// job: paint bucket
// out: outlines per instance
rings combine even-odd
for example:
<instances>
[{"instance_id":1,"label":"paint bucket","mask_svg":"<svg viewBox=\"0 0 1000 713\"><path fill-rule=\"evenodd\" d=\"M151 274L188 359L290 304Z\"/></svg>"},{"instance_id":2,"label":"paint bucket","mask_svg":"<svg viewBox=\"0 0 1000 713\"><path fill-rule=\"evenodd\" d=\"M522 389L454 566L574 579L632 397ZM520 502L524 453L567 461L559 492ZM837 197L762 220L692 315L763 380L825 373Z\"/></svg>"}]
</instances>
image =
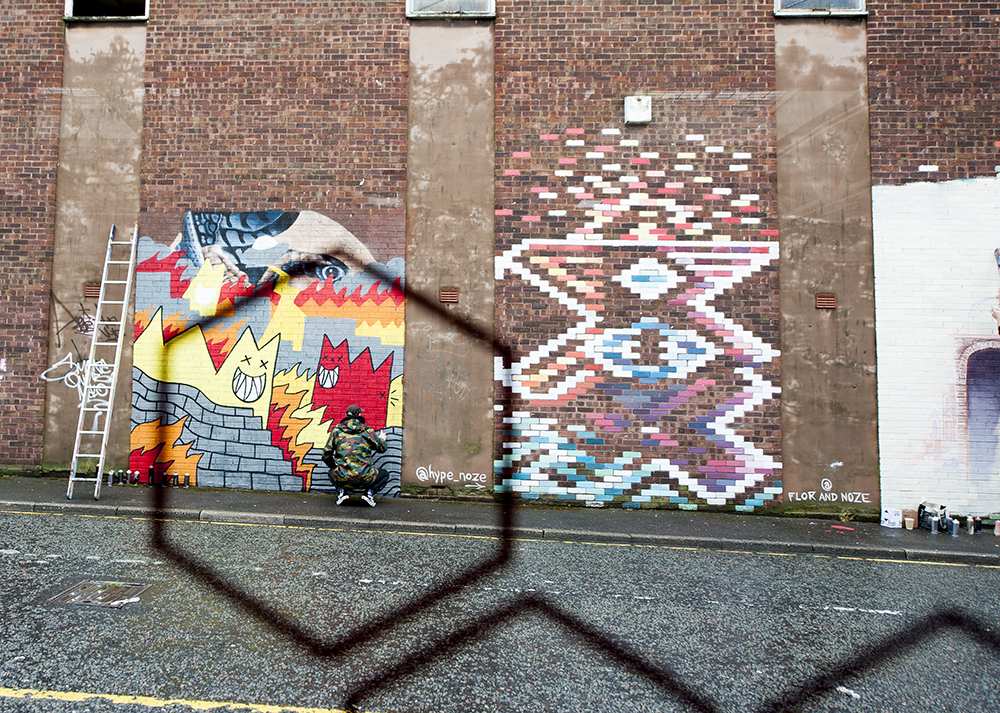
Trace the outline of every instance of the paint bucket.
<instances>
[{"instance_id":1,"label":"paint bucket","mask_svg":"<svg viewBox=\"0 0 1000 713\"><path fill-rule=\"evenodd\" d=\"M913 530L915 525L915 519L911 517L905 517L904 520L905 529L909 530Z\"/></svg>"}]
</instances>

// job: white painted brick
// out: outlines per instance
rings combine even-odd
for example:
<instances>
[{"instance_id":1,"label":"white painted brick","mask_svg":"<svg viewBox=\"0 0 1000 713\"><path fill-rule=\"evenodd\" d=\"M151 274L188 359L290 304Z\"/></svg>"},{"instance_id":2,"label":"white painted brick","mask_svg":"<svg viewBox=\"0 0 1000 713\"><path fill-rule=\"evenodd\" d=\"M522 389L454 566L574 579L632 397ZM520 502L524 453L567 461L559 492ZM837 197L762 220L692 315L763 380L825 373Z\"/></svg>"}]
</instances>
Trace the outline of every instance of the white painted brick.
<instances>
[{"instance_id":1,"label":"white painted brick","mask_svg":"<svg viewBox=\"0 0 1000 713\"><path fill-rule=\"evenodd\" d=\"M1000 510L1000 468L991 480L970 479L967 468L966 407L958 389L960 348L973 341L999 339L989 309L998 303L1000 277L992 251L1000 245L996 229L1000 222L1000 184L993 179L873 187L880 464L883 507L915 508L923 498L948 504L954 512Z\"/></svg>"}]
</instances>

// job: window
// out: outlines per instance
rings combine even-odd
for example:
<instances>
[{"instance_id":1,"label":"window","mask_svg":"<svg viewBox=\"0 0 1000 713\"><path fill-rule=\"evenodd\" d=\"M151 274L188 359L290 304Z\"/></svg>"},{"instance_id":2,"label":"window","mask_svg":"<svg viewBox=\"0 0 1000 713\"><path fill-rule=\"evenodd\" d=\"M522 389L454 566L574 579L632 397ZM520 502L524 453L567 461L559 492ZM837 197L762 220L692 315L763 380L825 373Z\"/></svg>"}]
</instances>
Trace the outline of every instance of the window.
<instances>
[{"instance_id":1,"label":"window","mask_svg":"<svg viewBox=\"0 0 1000 713\"><path fill-rule=\"evenodd\" d=\"M813 15L866 15L865 0L775 0L775 14L783 16L794 15L802 16Z\"/></svg>"},{"instance_id":2,"label":"window","mask_svg":"<svg viewBox=\"0 0 1000 713\"><path fill-rule=\"evenodd\" d=\"M495 17L495 0L407 0L406 11L407 16L412 18L431 17Z\"/></svg>"},{"instance_id":3,"label":"window","mask_svg":"<svg viewBox=\"0 0 1000 713\"><path fill-rule=\"evenodd\" d=\"M79 20L136 19L146 19L148 15L148 0L66 0L65 11L66 17Z\"/></svg>"}]
</instances>

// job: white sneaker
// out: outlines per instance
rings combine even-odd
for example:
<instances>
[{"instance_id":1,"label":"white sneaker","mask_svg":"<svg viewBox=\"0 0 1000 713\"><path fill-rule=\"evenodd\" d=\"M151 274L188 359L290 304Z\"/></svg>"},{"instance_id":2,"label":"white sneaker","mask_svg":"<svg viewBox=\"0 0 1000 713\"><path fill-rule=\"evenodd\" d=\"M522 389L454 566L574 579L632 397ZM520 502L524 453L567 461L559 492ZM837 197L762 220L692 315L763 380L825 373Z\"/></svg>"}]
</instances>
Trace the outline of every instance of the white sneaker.
<instances>
[{"instance_id":1,"label":"white sneaker","mask_svg":"<svg viewBox=\"0 0 1000 713\"><path fill-rule=\"evenodd\" d=\"M348 495L342 487L338 491L338 495L336 503L338 505L342 505L345 501L349 499Z\"/></svg>"},{"instance_id":2,"label":"white sneaker","mask_svg":"<svg viewBox=\"0 0 1000 713\"><path fill-rule=\"evenodd\" d=\"M363 500L372 507L376 507L376 502L374 498L374 493L370 488L362 497Z\"/></svg>"}]
</instances>

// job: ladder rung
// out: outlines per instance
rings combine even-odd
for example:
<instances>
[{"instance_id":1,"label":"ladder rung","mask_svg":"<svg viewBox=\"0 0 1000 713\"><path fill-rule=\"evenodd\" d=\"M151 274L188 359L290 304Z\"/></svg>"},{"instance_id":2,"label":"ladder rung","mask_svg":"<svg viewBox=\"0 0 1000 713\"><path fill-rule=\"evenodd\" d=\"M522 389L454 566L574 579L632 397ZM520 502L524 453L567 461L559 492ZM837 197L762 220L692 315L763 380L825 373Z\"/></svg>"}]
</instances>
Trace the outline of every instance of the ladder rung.
<instances>
[{"instance_id":1,"label":"ladder rung","mask_svg":"<svg viewBox=\"0 0 1000 713\"><path fill-rule=\"evenodd\" d=\"M109 301L103 301L102 304L104 305L115 304L119 305L124 304L124 301L113 301L107 300Z\"/></svg>"},{"instance_id":2,"label":"ladder rung","mask_svg":"<svg viewBox=\"0 0 1000 713\"><path fill-rule=\"evenodd\" d=\"M117 346L117 342L99 342L94 346Z\"/></svg>"},{"instance_id":3,"label":"ladder rung","mask_svg":"<svg viewBox=\"0 0 1000 713\"><path fill-rule=\"evenodd\" d=\"M131 264L131 261L114 260L110 260L105 264L124 264L126 265Z\"/></svg>"},{"instance_id":4,"label":"ladder rung","mask_svg":"<svg viewBox=\"0 0 1000 713\"><path fill-rule=\"evenodd\" d=\"M103 283L106 285L117 284L127 284L127 281L113 280L107 280Z\"/></svg>"},{"instance_id":5,"label":"ladder rung","mask_svg":"<svg viewBox=\"0 0 1000 713\"><path fill-rule=\"evenodd\" d=\"M97 478L78 477L74 477L71 479L75 482L97 482Z\"/></svg>"},{"instance_id":6,"label":"ladder rung","mask_svg":"<svg viewBox=\"0 0 1000 713\"><path fill-rule=\"evenodd\" d=\"M79 453L81 454L77 454L77 458L99 458L102 456L99 454L93 454Z\"/></svg>"},{"instance_id":7,"label":"ladder rung","mask_svg":"<svg viewBox=\"0 0 1000 713\"><path fill-rule=\"evenodd\" d=\"M109 241L109 244L114 245L131 245L133 241Z\"/></svg>"},{"instance_id":8,"label":"ladder rung","mask_svg":"<svg viewBox=\"0 0 1000 713\"><path fill-rule=\"evenodd\" d=\"M79 432L82 435L103 435L105 431L101 430L84 430Z\"/></svg>"},{"instance_id":9,"label":"ladder rung","mask_svg":"<svg viewBox=\"0 0 1000 713\"><path fill-rule=\"evenodd\" d=\"M95 323L101 325L120 325L122 322L122 320L102 320Z\"/></svg>"}]
</instances>

